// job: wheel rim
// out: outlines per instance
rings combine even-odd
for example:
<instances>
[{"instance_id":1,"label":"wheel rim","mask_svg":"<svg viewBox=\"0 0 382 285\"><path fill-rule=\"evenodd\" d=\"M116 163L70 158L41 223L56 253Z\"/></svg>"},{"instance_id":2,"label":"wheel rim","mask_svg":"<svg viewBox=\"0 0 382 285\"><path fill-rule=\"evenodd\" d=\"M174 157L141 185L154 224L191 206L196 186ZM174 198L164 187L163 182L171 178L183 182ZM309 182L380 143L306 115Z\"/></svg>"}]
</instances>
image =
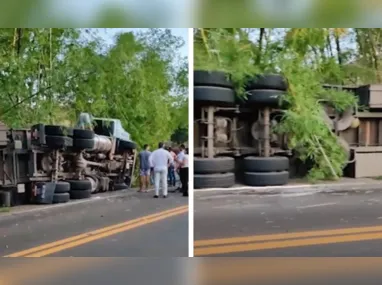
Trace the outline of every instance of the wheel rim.
<instances>
[{"instance_id":1,"label":"wheel rim","mask_svg":"<svg viewBox=\"0 0 382 285\"><path fill-rule=\"evenodd\" d=\"M98 179L96 179L92 177L86 177L86 179L90 181L91 185L91 192L93 193L97 192L98 186L99 186Z\"/></svg>"}]
</instances>

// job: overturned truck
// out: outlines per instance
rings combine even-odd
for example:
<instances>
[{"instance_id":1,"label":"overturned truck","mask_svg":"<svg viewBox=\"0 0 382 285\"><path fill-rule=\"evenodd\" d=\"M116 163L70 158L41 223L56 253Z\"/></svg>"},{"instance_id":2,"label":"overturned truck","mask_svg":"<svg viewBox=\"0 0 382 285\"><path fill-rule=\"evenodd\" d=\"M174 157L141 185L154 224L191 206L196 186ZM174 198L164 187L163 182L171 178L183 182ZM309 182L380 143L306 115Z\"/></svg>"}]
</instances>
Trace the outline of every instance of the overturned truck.
<instances>
[{"instance_id":1,"label":"overturned truck","mask_svg":"<svg viewBox=\"0 0 382 285\"><path fill-rule=\"evenodd\" d=\"M288 134L275 132L275 127L280 124L285 106L280 106L280 99L286 94L288 87L284 78L278 75L259 75L255 77L246 84L246 99L241 99L237 97L232 83L225 72L196 70L194 74L194 188L228 188L237 183L253 186L266 186L285 185L293 178L304 177L310 168L309 162L302 162L298 157L298 153L288 147ZM362 86L346 86L324 85L324 89L347 90L350 96L356 96L358 103L343 112L339 112L322 102L325 111L321 114L327 126L336 136L338 142L346 152L348 156L347 166L344 170L344 175L351 178L372 177L382 176L382 85L373 84Z\"/></svg>"},{"instance_id":2,"label":"overturned truck","mask_svg":"<svg viewBox=\"0 0 382 285\"><path fill-rule=\"evenodd\" d=\"M119 119L95 118L86 113L82 113L75 128L64 127L66 126L37 124L28 129L8 129L4 124L0 124L0 201L2 206L11 206L30 203L64 203L72 199L78 199L89 198L92 193L103 192L126 189L131 186L136 157L136 144L132 141L129 133L125 131Z\"/></svg>"}]
</instances>

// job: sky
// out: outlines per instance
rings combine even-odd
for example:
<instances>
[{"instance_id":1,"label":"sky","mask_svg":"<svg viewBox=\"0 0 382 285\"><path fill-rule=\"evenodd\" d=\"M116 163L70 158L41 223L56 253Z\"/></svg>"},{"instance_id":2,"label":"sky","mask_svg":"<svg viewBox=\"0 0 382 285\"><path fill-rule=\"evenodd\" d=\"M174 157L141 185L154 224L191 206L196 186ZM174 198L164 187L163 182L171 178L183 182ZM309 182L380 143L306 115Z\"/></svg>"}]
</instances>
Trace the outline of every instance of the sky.
<instances>
[{"instance_id":1,"label":"sky","mask_svg":"<svg viewBox=\"0 0 382 285\"><path fill-rule=\"evenodd\" d=\"M136 31L141 29L133 28L115 28L111 29L99 29L99 35L105 40L106 40L107 44L113 44L114 42L114 37L118 34L122 32ZM188 29L186 28L171 28L170 30L172 31L173 35L181 37L185 41L185 45L179 50L182 56L188 56Z\"/></svg>"}]
</instances>

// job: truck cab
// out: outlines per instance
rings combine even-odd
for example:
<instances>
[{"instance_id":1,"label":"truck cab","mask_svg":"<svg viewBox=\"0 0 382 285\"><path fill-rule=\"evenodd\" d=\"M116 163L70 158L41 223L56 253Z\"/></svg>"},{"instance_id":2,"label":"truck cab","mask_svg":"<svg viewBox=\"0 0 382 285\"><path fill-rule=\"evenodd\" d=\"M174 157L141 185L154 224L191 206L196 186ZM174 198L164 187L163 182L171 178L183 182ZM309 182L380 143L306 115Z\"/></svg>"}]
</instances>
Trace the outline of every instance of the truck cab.
<instances>
[{"instance_id":1,"label":"truck cab","mask_svg":"<svg viewBox=\"0 0 382 285\"><path fill-rule=\"evenodd\" d=\"M81 113L77 125L78 128L89 129L93 129L96 135L105 136L109 137L116 138L119 145L130 146L131 149L135 149L136 145L131 139L131 135L124 129L120 120L118 119L100 118L94 117L88 113Z\"/></svg>"}]
</instances>

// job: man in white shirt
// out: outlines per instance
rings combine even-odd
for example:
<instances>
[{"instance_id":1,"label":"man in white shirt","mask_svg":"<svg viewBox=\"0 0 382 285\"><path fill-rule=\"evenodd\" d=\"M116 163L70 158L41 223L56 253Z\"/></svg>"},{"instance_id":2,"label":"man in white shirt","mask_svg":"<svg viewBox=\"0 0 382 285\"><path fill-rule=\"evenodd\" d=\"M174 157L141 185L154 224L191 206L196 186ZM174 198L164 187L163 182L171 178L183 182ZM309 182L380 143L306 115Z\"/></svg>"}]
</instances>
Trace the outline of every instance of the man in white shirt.
<instances>
[{"instance_id":1,"label":"man in white shirt","mask_svg":"<svg viewBox=\"0 0 382 285\"><path fill-rule=\"evenodd\" d=\"M154 198L159 198L159 193L160 181L162 184L162 190L163 198L166 198L168 194L167 175L168 177L168 168L171 163L173 163L173 159L171 155L168 151L164 149L164 144L161 142L158 147L158 149L153 152L150 156L150 165L154 170L154 174L155 194Z\"/></svg>"},{"instance_id":2,"label":"man in white shirt","mask_svg":"<svg viewBox=\"0 0 382 285\"><path fill-rule=\"evenodd\" d=\"M188 182L189 178L188 171L188 155L187 155L185 150L185 146L182 144L180 147L180 151L178 155L177 156L176 160L179 165L180 170L179 174L182 186L182 188L183 196L188 197Z\"/></svg>"}]
</instances>

